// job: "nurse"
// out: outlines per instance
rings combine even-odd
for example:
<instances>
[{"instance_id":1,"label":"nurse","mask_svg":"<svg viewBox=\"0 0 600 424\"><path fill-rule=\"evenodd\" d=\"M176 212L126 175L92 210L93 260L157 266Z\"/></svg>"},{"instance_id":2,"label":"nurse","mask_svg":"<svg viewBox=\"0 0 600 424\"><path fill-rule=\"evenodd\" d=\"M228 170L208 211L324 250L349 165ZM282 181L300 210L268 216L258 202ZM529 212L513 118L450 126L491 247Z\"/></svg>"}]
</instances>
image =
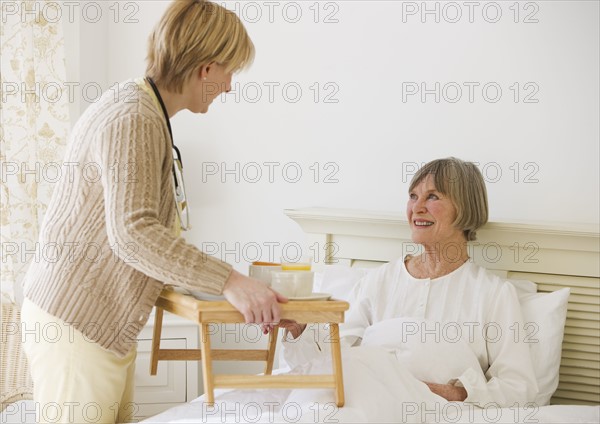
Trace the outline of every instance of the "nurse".
<instances>
[{"instance_id":1,"label":"nurse","mask_svg":"<svg viewBox=\"0 0 600 424\"><path fill-rule=\"evenodd\" d=\"M279 303L287 300L261 282L241 275L228 264L205 254L179 236L180 230L188 227L185 195L181 178L180 158L173 142L169 119L184 108L194 113L206 113L214 99L231 88L232 73L250 65L254 54L254 47L243 25L235 14L214 3L201 0L178 0L172 2L149 38L146 77L128 81L107 93L81 116L71 134L64 161L75 165L72 177L57 183L40 232L40 245L62 247L54 258L44 257L30 265L25 281L22 321L25 329L40 332L24 338L24 347L31 369L39 422L113 423L134 419L133 384L137 336L146 323L157 298L166 284L216 295L222 294L243 314L247 323L277 323L280 315ZM47 328L59 329L51 338L45 337ZM89 169L97 170L91 179Z\"/></svg>"}]
</instances>

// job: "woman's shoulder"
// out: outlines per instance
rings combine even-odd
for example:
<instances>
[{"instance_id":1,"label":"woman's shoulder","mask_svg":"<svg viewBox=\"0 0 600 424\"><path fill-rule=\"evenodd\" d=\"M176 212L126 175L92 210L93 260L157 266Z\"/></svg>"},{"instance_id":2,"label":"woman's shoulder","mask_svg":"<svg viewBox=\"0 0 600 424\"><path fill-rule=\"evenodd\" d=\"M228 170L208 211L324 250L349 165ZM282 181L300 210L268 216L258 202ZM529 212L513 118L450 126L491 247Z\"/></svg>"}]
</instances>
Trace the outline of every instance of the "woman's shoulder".
<instances>
[{"instance_id":1,"label":"woman's shoulder","mask_svg":"<svg viewBox=\"0 0 600 424\"><path fill-rule=\"evenodd\" d=\"M384 264L377 268L373 271L373 275L377 275L383 278L388 277L388 278L393 276L396 277L403 274L407 273L405 262L406 258L402 257L391 261Z\"/></svg>"},{"instance_id":2,"label":"woman's shoulder","mask_svg":"<svg viewBox=\"0 0 600 424\"><path fill-rule=\"evenodd\" d=\"M408 275L404 262L404 258L400 258L386 263L372 269L367 272L362 279L362 282L365 287L375 287L378 292L388 286L394 286Z\"/></svg>"},{"instance_id":3,"label":"woman's shoulder","mask_svg":"<svg viewBox=\"0 0 600 424\"><path fill-rule=\"evenodd\" d=\"M365 292L371 292L375 297L380 297L386 292L395 290L399 284L401 285L409 280L410 275L406 269L404 262L404 258L400 258L386 263L368 272L362 279L362 285Z\"/></svg>"},{"instance_id":4,"label":"woman's shoulder","mask_svg":"<svg viewBox=\"0 0 600 424\"><path fill-rule=\"evenodd\" d=\"M480 265L470 262L467 268L468 278L466 278L471 286L472 290L478 291L483 298L487 298L492 305L498 302L505 302L511 300L518 302L518 289L508 279L496 274L492 271Z\"/></svg>"},{"instance_id":5,"label":"woman's shoulder","mask_svg":"<svg viewBox=\"0 0 600 424\"><path fill-rule=\"evenodd\" d=\"M114 84L104 91L100 98L85 111L81 118L83 120L97 120L103 127L113 121L142 116L158 122L162 119L164 119L155 106L152 98L145 90L141 89L137 79L130 79L119 83Z\"/></svg>"}]
</instances>

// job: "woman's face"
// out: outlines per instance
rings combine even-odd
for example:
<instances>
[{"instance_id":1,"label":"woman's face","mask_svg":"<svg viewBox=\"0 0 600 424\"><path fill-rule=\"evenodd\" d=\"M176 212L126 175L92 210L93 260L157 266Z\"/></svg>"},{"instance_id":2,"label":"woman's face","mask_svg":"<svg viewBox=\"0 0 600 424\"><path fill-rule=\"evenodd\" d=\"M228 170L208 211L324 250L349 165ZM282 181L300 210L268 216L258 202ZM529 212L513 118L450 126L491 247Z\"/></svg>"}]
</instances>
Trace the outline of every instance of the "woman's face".
<instances>
[{"instance_id":1,"label":"woman's face","mask_svg":"<svg viewBox=\"0 0 600 424\"><path fill-rule=\"evenodd\" d=\"M457 216L457 212L451 200L439 192L435 187L432 175L427 175L409 194L409 199L407 205L407 216L412 232L412 240L427 247L428 245L434 247L435 243L443 244L451 242L459 242L464 241L463 231L455 227L453 223Z\"/></svg>"}]
</instances>

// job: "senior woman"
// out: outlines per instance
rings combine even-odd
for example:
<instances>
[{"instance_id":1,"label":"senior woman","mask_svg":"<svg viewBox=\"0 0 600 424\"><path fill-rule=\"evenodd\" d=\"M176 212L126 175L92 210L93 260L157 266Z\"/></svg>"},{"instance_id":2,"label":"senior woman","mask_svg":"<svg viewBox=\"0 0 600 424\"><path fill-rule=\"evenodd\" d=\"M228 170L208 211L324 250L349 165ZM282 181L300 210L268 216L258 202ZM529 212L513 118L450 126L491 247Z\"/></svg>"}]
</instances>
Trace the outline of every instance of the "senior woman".
<instances>
[{"instance_id":1,"label":"senior woman","mask_svg":"<svg viewBox=\"0 0 600 424\"><path fill-rule=\"evenodd\" d=\"M234 271L231 265L206 255L179 236L180 227L185 227L185 208L178 156L172 137L169 119L179 111L187 109L194 113L206 113L212 101L219 95L230 90L232 73L251 64L255 49L241 22L235 14L214 3L200 0L178 0L172 2L149 38L146 78L127 81L88 108L73 129L64 161L72 165L73 174L56 185L52 200L45 215L40 237L41 246L60 246L59 254L51 258L47 255L32 263L26 276L22 314L24 329L42 332L24 339L24 348L30 364L39 422L114 422L133 418L133 383L137 336L145 324L156 300L166 283L212 294L223 294L245 317L247 322L266 323L279 322L279 301L287 301L261 282ZM58 329L58 336L46 337L48 328Z\"/></svg>"},{"instance_id":2,"label":"senior woman","mask_svg":"<svg viewBox=\"0 0 600 424\"><path fill-rule=\"evenodd\" d=\"M423 166L411 181L406 211L414 242L423 246L423 253L416 256L408 255L374 270L358 283L350 297L350 309L340 329L342 345L358 346L369 333L387 320L406 318L429 324L418 343L411 345L424 356L429 348L440 349L428 343L441 344L442 329L459 326L466 330L461 333L467 346L466 355L454 355L451 351L446 352L452 362L459 364L473 354L473 360L446 380L425 382L431 391L449 401L463 401L482 406L490 404L505 406L532 401L537 393L537 385L527 344L521 339L515 340L514 326L523 327L520 307L514 287L476 264L469 258L467 242L475 239L477 229L488 221L488 208L485 184L481 174L474 164L453 158L432 161ZM325 352L328 344L314 336L325 333L321 331L308 331L305 326L286 321L281 324L287 331L284 355L288 363L293 366L307 362ZM419 326L392 328L391 332L406 332ZM422 363L411 370L414 375L423 374ZM452 350L459 340L454 339L445 345ZM448 361L447 357L439 356L432 361ZM429 362L425 367L437 365Z\"/></svg>"}]
</instances>

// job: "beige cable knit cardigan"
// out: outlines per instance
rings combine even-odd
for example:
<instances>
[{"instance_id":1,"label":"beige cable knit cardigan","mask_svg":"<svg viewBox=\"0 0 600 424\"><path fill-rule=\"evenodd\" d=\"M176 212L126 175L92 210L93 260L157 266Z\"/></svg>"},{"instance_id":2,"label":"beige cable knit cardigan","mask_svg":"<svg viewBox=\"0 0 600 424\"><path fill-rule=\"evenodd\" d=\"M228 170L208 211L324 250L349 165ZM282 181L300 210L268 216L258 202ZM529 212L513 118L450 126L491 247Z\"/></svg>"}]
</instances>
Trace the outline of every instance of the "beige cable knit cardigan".
<instances>
[{"instance_id":1,"label":"beige cable knit cardigan","mask_svg":"<svg viewBox=\"0 0 600 424\"><path fill-rule=\"evenodd\" d=\"M76 124L71 135L63 165L62 179L57 183L40 232L39 253L33 261L25 278L25 296L46 311L68 323L104 348L123 356L129 351L145 323L165 283L219 295L231 271L231 266L203 253L172 231L176 213L173 191L172 148L165 119L150 95L130 80L106 92L97 103L89 107Z\"/></svg>"}]
</instances>

